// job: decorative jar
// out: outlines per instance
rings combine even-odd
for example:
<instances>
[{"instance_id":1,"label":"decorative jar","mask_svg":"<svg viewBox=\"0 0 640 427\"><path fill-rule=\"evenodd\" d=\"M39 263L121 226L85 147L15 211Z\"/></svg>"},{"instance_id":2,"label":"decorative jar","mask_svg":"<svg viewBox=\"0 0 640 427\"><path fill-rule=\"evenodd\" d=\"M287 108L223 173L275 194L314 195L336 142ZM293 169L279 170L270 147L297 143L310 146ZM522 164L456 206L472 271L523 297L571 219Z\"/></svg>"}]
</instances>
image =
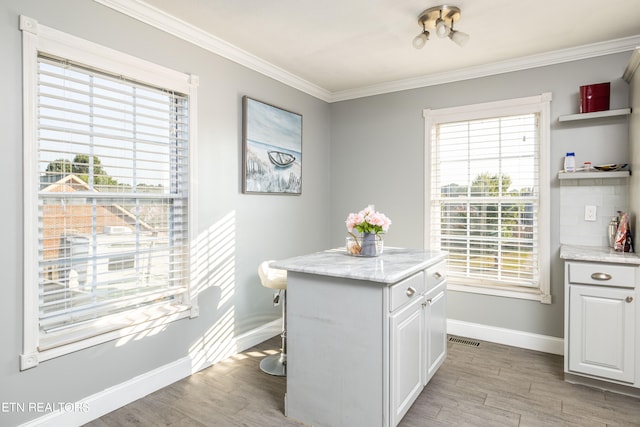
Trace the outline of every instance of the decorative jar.
<instances>
[{"instance_id":1,"label":"decorative jar","mask_svg":"<svg viewBox=\"0 0 640 427\"><path fill-rule=\"evenodd\" d=\"M384 246L384 242L381 236L371 233L366 233L360 237L346 236L346 249L348 254L353 256L368 257L373 257L381 255L383 252Z\"/></svg>"}]
</instances>

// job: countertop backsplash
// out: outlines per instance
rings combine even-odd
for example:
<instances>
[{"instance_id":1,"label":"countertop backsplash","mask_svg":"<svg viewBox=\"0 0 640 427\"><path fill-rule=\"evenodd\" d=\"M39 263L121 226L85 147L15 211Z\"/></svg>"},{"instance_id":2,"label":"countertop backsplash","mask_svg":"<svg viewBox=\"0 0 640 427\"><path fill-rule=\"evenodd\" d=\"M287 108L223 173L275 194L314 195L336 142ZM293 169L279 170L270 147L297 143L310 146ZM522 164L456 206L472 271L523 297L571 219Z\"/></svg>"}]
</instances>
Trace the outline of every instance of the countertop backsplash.
<instances>
[{"instance_id":1,"label":"countertop backsplash","mask_svg":"<svg viewBox=\"0 0 640 427\"><path fill-rule=\"evenodd\" d=\"M607 228L611 218L618 215L617 211L628 211L628 199L629 189L628 178L615 178L611 179L560 180L560 243L568 245L603 246L608 247ZM585 206L596 206L596 221L585 221Z\"/></svg>"}]
</instances>

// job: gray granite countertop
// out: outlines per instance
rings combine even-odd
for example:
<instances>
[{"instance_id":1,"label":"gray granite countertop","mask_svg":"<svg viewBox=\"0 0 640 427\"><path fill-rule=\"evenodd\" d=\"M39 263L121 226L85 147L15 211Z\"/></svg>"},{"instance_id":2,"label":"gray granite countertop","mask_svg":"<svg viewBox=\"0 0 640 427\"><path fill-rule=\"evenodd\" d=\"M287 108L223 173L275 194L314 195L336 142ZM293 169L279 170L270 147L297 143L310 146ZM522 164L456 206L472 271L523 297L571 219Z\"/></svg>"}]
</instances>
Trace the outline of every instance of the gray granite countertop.
<instances>
[{"instance_id":1,"label":"gray granite countertop","mask_svg":"<svg viewBox=\"0 0 640 427\"><path fill-rule=\"evenodd\" d=\"M561 245L560 258L567 260L588 261L640 265L640 257L635 253L631 253L617 252L611 248L607 247L568 245Z\"/></svg>"},{"instance_id":2,"label":"gray granite countertop","mask_svg":"<svg viewBox=\"0 0 640 427\"><path fill-rule=\"evenodd\" d=\"M333 249L276 261L271 264L272 267L297 272L343 278L372 281L389 284L396 283L429 266L447 257L447 252L412 249L396 248L385 248L382 255L375 257L358 257L349 255L345 249Z\"/></svg>"}]
</instances>

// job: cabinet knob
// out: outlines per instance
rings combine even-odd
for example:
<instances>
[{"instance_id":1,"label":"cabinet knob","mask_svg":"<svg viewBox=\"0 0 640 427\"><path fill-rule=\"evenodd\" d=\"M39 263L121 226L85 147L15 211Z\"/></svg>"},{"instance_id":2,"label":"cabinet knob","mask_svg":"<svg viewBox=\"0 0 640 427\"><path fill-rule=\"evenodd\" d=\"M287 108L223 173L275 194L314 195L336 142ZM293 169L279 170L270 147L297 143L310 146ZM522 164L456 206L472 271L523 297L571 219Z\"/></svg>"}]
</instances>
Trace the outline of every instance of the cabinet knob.
<instances>
[{"instance_id":1,"label":"cabinet knob","mask_svg":"<svg viewBox=\"0 0 640 427\"><path fill-rule=\"evenodd\" d=\"M435 272L433 276L437 279L440 279L442 276L442 274L438 272Z\"/></svg>"},{"instance_id":2,"label":"cabinet knob","mask_svg":"<svg viewBox=\"0 0 640 427\"><path fill-rule=\"evenodd\" d=\"M406 291L406 295L409 297L412 297L416 292L416 291L413 287L409 287Z\"/></svg>"},{"instance_id":3,"label":"cabinet knob","mask_svg":"<svg viewBox=\"0 0 640 427\"><path fill-rule=\"evenodd\" d=\"M609 274L605 273L594 273L590 276L593 280L597 280L604 281L609 280L613 277Z\"/></svg>"},{"instance_id":4,"label":"cabinet knob","mask_svg":"<svg viewBox=\"0 0 640 427\"><path fill-rule=\"evenodd\" d=\"M627 296L625 300L627 303L631 303L633 301L633 297L631 296Z\"/></svg>"}]
</instances>

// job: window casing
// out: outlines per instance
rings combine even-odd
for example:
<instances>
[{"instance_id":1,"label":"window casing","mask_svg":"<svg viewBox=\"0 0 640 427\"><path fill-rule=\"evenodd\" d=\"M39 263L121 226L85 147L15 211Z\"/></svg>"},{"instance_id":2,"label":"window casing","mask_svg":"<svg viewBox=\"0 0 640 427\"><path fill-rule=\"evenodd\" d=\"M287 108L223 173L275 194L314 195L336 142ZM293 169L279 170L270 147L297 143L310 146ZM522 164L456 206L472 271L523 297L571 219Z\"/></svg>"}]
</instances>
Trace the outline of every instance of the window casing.
<instances>
[{"instance_id":1,"label":"window casing","mask_svg":"<svg viewBox=\"0 0 640 427\"><path fill-rule=\"evenodd\" d=\"M197 305L190 292L190 229L194 228L192 192L197 79L39 25L29 18L21 17L23 37L24 91L24 122L25 248L24 271L25 329L21 369L33 367L41 361L141 330L197 313Z\"/></svg>"},{"instance_id":2,"label":"window casing","mask_svg":"<svg viewBox=\"0 0 640 427\"><path fill-rule=\"evenodd\" d=\"M550 304L549 279L549 207L549 175L548 162L550 93L539 96L475 105L435 110L425 110L426 160L426 240L430 247L449 251L449 289L470 292L538 300Z\"/></svg>"}]
</instances>

